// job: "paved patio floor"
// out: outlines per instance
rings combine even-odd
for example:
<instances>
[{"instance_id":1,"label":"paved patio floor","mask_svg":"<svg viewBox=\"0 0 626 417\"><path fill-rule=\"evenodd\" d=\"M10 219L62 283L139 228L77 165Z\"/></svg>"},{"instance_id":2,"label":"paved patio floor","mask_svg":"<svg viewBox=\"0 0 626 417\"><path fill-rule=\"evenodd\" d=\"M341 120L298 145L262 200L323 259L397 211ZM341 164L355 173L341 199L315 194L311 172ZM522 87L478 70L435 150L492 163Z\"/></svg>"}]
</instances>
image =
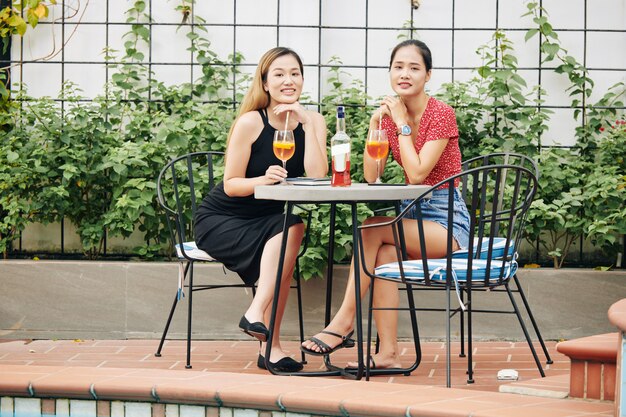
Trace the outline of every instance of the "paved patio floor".
<instances>
[{"instance_id":1,"label":"paved patio floor","mask_svg":"<svg viewBox=\"0 0 626 417\"><path fill-rule=\"evenodd\" d=\"M256 367L258 343L251 341L194 341L192 345L192 370L185 370L185 341L167 341L161 357L155 357L154 353L158 344L158 340L0 340L0 369L9 369L13 372L17 369L45 369L37 367L84 367L96 369L118 369L121 375L129 370L145 369L164 371L158 375L167 375L167 371L192 372L268 375L268 378L277 378ZM569 359L555 351L556 342L547 342L554 364L544 366L547 378L541 378L526 344L521 342L477 342L474 346L474 356L475 384L466 383L466 358L458 357L458 344L454 344L452 360L452 391L467 390L487 392L497 392L502 385L517 387L507 392L531 392L536 395L555 398L567 394L569 379ZM427 342L422 345L422 364L409 376L372 376L373 382L421 386L445 387L445 344L441 342ZM557 404L567 404L567 412L557 415L612 415L613 402L566 399ZM496 376L499 369L511 368L519 371L519 381L511 385L511 381L498 381ZM341 364L354 359L357 349L344 349L333 354L333 363ZM408 364L412 362L412 345L404 341L401 345L403 363ZM309 356L304 370L317 370L323 367L321 358ZM293 358L299 359L298 342L284 342L284 348L292 353ZM534 410L535 417L543 415L555 415L551 408L544 413ZM510 394L499 394L504 402L510 403ZM314 380L318 386L321 378L297 378L297 380Z\"/></svg>"}]
</instances>

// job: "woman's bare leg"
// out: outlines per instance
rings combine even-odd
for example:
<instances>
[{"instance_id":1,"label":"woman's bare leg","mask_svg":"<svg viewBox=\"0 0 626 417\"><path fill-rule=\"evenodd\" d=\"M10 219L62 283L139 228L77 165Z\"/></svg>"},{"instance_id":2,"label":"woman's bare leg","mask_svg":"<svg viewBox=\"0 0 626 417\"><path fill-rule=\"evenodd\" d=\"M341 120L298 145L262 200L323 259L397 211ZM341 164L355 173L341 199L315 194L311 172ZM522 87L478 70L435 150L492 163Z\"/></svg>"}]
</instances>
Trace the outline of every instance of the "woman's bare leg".
<instances>
[{"instance_id":1,"label":"woman's bare leg","mask_svg":"<svg viewBox=\"0 0 626 417\"><path fill-rule=\"evenodd\" d=\"M397 261L392 231L389 227L372 229L365 229L363 236L364 257L368 269L372 270L376 265ZM397 327L397 311L377 311L375 317L380 338L379 362L375 360L377 367L398 366ZM336 315L325 330L344 335L353 329L356 310L353 264L342 304ZM426 221L424 225L424 231L429 257L440 257L446 254L446 229L436 223ZM397 284L381 280L377 280L373 303L378 307L384 306L395 307L399 302ZM412 259L419 259L421 255L417 230L417 222L413 220L403 220L408 257ZM319 333L315 337L332 347L336 346L342 341L331 335ZM370 279L365 274L361 274L361 284L360 293L362 298L370 284ZM314 342L308 340L303 343L304 347L317 351L322 351ZM366 224L378 223L389 218L375 217L366 220Z\"/></svg>"},{"instance_id":2,"label":"woman's bare leg","mask_svg":"<svg viewBox=\"0 0 626 417\"><path fill-rule=\"evenodd\" d=\"M336 314L325 330L341 335L345 335L353 329L356 310L354 271L354 258L351 264L348 281L341 306ZM384 244L393 243L393 238L391 228L377 228L375 229L365 229L363 235L363 252L366 264L370 270L376 261L380 247ZM322 333L318 333L315 337L325 343L332 348L340 344L341 340L334 336ZM362 299L370 285L370 279L366 274L360 273L360 295ZM321 352L321 349L312 341L307 339L302 345L306 348ZM373 217L365 221L365 224L371 224L390 220L386 217Z\"/></svg>"},{"instance_id":3,"label":"woman's bare leg","mask_svg":"<svg viewBox=\"0 0 626 417\"><path fill-rule=\"evenodd\" d=\"M250 322L262 321L268 326L272 307L280 250L283 234L281 233L267 241L261 258L260 273L255 296L245 315ZM289 293L289 289L295 265L296 258L299 252L304 230L304 224L297 224L290 227L288 235L280 293L277 309L270 361L275 362L288 355L282 351L280 340L280 329ZM265 349L265 344L261 345L261 354Z\"/></svg>"}]
</instances>

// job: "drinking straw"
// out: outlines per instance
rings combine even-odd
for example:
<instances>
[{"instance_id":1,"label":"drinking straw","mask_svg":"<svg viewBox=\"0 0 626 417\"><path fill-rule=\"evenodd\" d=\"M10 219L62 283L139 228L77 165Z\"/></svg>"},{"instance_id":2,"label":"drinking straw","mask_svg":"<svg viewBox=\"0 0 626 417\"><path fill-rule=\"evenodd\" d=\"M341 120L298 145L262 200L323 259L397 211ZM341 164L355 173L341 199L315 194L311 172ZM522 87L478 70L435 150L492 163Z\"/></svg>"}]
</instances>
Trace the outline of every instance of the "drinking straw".
<instances>
[{"instance_id":1,"label":"drinking straw","mask_svg":"<svg viewBox=\"0 0 626 417\"><path fill-rule=\"evenodd\" d=\"M288 129L288 126L290 111L288 111L286 117L285 125L284 130L285 131L289 130Z\"/></svg>"},{"instance_id":2,"label":"drinking straw","mask_svg":"<svg viewBox=\"0 0 626 417\"><path fill-rule=\"evenodd\" d=\"M378 129L379 131L382 130L382 108L379 114L379 118Z\"/></svg>"}]
</instances>

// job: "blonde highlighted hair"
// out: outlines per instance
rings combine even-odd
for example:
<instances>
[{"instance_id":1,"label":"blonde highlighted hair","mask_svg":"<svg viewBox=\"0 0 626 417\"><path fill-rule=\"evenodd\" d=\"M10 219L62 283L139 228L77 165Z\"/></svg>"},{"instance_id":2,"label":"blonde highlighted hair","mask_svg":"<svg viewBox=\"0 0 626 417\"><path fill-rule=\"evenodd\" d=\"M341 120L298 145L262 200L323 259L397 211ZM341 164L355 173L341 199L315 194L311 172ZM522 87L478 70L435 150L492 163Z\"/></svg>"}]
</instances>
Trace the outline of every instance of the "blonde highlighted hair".
<instances>
[{"instance_id":1,"label":"blonde highlighted hair","mask_svg":"<svg viewBox=\"0 0 626 417\"><path fill-rule=\"evenodd\" d=\"M302 61L298 54L290 48L282 47L277 47L269 50L262 56L256 69L252 82L241 103L236 118L231 126L227 140L227 147L234 128L240 116L248 112L265 108L270 105L270 95L264 88L269 70L272 63L279 57L287 55L291 55L297 60L301 74L304 74Z\"/></svg>"}]
</instances>

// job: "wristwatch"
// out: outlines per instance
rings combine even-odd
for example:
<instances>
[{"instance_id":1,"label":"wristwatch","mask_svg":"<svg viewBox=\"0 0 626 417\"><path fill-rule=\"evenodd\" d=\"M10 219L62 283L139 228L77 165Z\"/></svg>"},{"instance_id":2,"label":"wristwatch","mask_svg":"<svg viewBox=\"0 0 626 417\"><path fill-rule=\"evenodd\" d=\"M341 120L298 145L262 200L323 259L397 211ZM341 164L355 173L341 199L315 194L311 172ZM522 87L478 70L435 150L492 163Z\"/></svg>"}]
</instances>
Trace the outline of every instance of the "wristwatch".
<instances>
[{"instance_id":1,"label":"wristwatch","mask_svg":"<svg viewBox=\"0 0 626 417\"><path fill-rule=\"evenodd\" d=\"M412 131L411 127L409 125L405 124L400 126L399 127L398 134L402 136L410 136Z\"/></svg>"}]
</instances>

